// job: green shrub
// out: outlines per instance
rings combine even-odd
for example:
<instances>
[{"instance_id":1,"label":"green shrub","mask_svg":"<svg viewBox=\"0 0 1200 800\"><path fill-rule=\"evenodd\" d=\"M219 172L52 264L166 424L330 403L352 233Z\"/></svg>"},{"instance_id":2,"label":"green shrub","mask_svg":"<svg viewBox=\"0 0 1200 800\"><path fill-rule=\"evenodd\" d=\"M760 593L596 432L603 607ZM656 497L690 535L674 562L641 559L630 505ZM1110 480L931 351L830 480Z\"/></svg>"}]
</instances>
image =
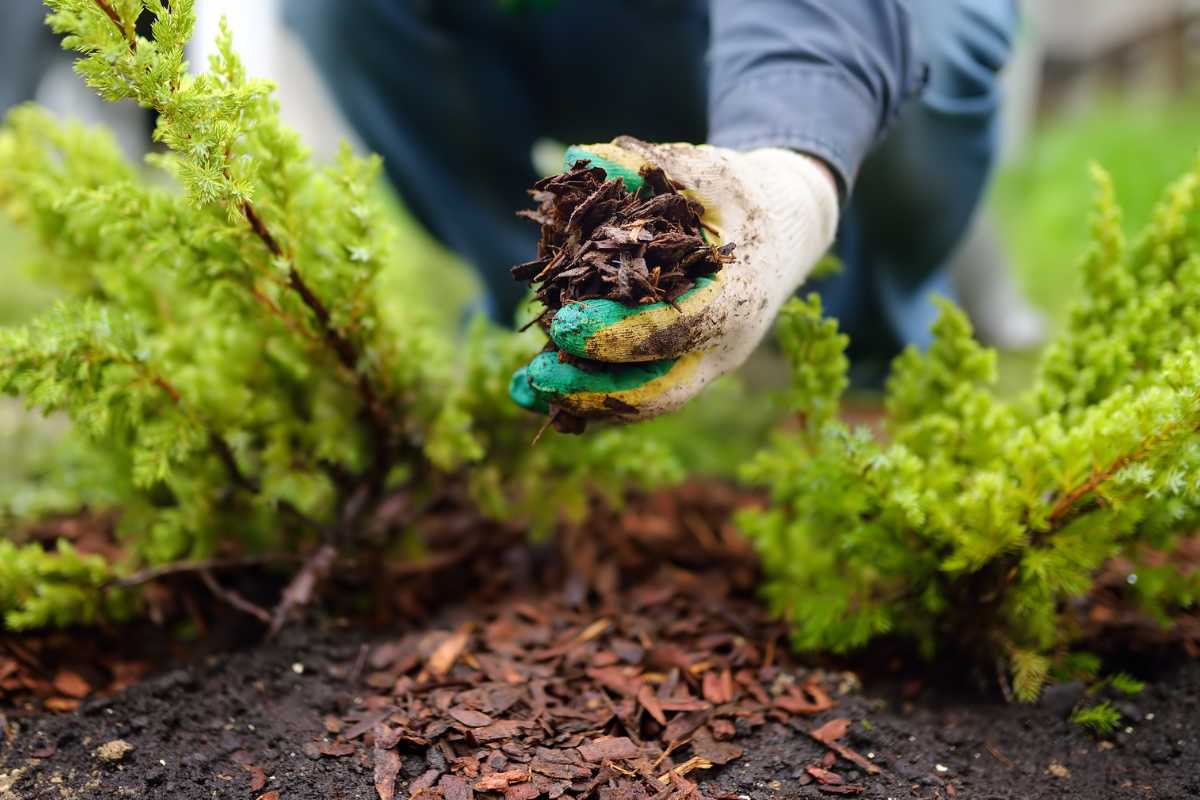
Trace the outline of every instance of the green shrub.
<instances>
[{"instance_id":1,"label":"green shrub","mask_svg":"<svg viewBox=\"0 0 1200 800\"><path fill-rule=\"evenodd\" d=\"M395 236L375 191L379 163L344 151L332 166L316 168L295 135L281 125L268 82L248 79L225 30L207 72L191 77L183 56L194 23L192 0L50 0L50 24L81 57L76 69L106 100L133 100L158 112L155 138L166 150L148 159L154 173L127 163L104 132L60 123L31 106L13 111L0 133L0 210L37 239L35 270L63 300L27 326L0 330L0 388L46 414L68 417L71 425L50 453L29 466L35 487L9 488L0 496L6 541L0 543L0 612L10 628L65 624L131 611L131 597L111 591L112 578L142 567L211 557L364 546L362 531L378 528L376 512L399 493L417 510L439 497L474 497L482 514L525 518L541 529L583 510L587 482L610 487L678 478L678 466L655 441L616 429L585 438L547 437L535 449L536 420L518 413L507 400L507 379L531 348L530 338L478 325L466 343L448 340L429 320L433 315L383 297L381 275L393 267ZM124 557L117 563L23 540L28 517L82 508L115 510ZM371 546L388 549L417 521L408 518ZM133 22L143 13L152 16L153 40L135 36Z\"/></svg>"},{"instance_id":2,"label":"green shrub","mask_svg":"<svg viewBox=\"0 0 1200 800\"><path fill-rule=\"evenodd\" d=\"M1108 559L1121 554L1141 572L1145 548L1169 549L1195 513L1200 494L1200 242L1200 165L1171 188L1144 233L1130 246L1121 233L1110 180L1096 169L1099 191L1091 249L1082 263L1083 285L1065 330L1043 354L1034 387L1016 400L1001 400L994 392L996 355L976 344L964 315L945 303L928 352L908 351L897 359L887 390L887 430L883 441L836 419L837 401L845 385L842 338L814 300L792 302L781 315L781 339L794 368L794 407L803 420L798 430L782 433L747 469L747 477L771 488L771 508L744 514L740 522L763 556L769 602L792 622L794 643L802 649L849 651L884 633L913 638L928 655L963 650L984 664L1006 661L1017 697L1036 697L1056 655L1076 636L1069 605L1089 592L1094 571ZM1162 616L1194 601L1200 578L1176 572L1142 599Z\"/></svg>"}]
</instances>

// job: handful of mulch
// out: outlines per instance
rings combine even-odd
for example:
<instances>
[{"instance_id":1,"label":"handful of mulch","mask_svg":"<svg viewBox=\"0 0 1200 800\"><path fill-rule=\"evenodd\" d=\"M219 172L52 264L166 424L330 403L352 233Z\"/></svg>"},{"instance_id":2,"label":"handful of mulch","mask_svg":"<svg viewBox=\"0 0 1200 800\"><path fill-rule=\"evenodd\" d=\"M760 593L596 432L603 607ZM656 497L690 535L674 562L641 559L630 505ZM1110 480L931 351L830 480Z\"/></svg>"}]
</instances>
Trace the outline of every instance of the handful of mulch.
<instances>
[{"instance_id":1,"label":"handful of mulch","mask_svg":"<svg viewBox=\"0 0 1200 800\"><path fill-rule=\"evenodd\" d=\"M713 275L732 259L733 243L715 246L704 239L703 205L679 193L682 186L668 178L662 169L648 164L639 171L645 185L635 193L627 190L621 177L608 179L605 170L580 159L569 171L539 180L529 192L539 207L517 213L541 225L537 259L512 268L513 278L536 287L536 296L545 308L533 322L547 331L556 311L573 302L602 298L633 306L664 302L672 305L702 277ZM582 432L582 421L552 406L551 421L559 431ZM588 363L559 351L559 358L587 369Z\"/></svg>"}]
</instances>

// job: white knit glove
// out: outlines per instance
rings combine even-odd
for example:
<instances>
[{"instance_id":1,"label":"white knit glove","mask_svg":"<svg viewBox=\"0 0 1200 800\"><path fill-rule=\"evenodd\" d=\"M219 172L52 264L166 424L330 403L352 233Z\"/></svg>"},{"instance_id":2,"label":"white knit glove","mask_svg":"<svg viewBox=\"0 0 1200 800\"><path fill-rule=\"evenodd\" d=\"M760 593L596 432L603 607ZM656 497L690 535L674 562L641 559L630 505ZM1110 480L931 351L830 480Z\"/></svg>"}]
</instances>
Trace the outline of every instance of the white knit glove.
<instances>
[{"instance_id":1,"label":"white knit glove","mask_svg":"<svg viewBox=\"0 0 1200 800\"><path fill-rule=\"evenodd\" d=\"M725 265L714 277L680 299L675 308L665 304L631 308L611 300L589 300L562 308L552 322L551 335L557 345L572 355L611 365L596 372L561 363L553 353L543 353L513 378L512 396L523 406L541 409L549 400L578 416L632 421L650 418L679 408L714 379L744 363L768 331L780 307L797 290L832 243L838 220L838 197L832 176L821 162L789 150L766 148L743 152L708 146L647 143L623 136L610 143L570 148L565 159L569 165L582 158L606 169L609 177L636 176L646 163L659 167L705 207L704 223L716 231L721 243L735 243L734 261Z\"/></svg>"}]
</instances>

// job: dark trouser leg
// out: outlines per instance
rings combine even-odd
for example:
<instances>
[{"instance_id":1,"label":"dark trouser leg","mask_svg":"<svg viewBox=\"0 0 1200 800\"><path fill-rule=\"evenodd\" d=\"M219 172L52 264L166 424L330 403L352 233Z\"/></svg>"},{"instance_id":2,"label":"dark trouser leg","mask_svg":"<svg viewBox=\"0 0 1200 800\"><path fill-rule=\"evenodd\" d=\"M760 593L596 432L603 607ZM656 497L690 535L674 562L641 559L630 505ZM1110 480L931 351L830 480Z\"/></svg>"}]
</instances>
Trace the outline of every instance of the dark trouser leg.
<instances>
[{"instance_id":1,"label":"dark trouser leg","mask_svg":"<svg viewBox=\"0 0 1200 800\"><path fill-rule=\"evenodd\" d=\"M487 287L492 315L508 323L524 291L507 273L510 266L533 257L535 226L514 214L529 203L525 191L535 179L529 152L535 137L534 113L525 79L511 55L526 46L512 19L504 17L495 3L477 2L473 13L460 2L406 0L293 0L287 7L289 22L300 34L346 116L368 148L383 157L387 174L406 206L432 234L474 266Z\"/></svg>"},{"instance_id":2,"label":"dark trouser leg","mask_svg":"<svg viewBox=\"0 0 1200 800\"><path fill-rule=\"evenodd\" d=\"M44 72L55 56L62 52L43 21L47 9L39 2L13 2L6 5L3 22L0 26L0 116L15 105L32 99Z\"/></svg>"},{"instance_id":3,"label":"dark trouser leg","mask_svg":"<svg viewBox=\"0 0 1200 800\"><path fill-rule=\"evenodd\" d=\"M998 77L1008 56L1017 21L1013 0L913 0L911 6L931 70L930 83L922 98L905 109L896 127L865 163L839 232L838 251L845 264L845 272L821 286L831 313L839 317L852 339L851 352L860 358L888 359L907 344L926 345L935 310L930 297L935 293L952 296L946 263L970 224L987 184L996 153L1000 102Z\"/></svg>"},{"instance_id":4,"label":"dark trouser leg","mask_svg":"<svg viewBox=\"0 0 1200 800\"><path fill-rule=\"evenodd\" d=\"M536 179L529 155L536 137L549 136L568 143L607 140L623 132L655 139L703 140L704 132L703 54L707 41L706 4L697 0L611 0L605 3L563 2L550 12L509 15L492 0L290 0L288 19L304 40L347 117L367 146L383 156L388 175L409 210L439 239L475 267L487 289L493 317L507 324L526 290L510 277L509 268L534 256L537 228L514 214L531 203L526 191Z\"/></svg>"}]
</instances>

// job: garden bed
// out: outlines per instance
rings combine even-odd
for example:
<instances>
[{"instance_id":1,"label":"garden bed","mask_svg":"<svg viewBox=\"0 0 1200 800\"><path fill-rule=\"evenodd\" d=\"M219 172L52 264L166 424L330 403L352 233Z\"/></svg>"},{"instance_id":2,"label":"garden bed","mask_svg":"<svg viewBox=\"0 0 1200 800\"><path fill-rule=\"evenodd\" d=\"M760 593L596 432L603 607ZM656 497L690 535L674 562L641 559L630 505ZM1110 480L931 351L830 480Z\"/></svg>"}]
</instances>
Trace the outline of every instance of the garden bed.
<instances>
[{"instance_id":1,"label":"garden bed","mask_svg":"<svg viewBox=\"0 0 1200 800\"><path fill-rule=\"evenodd\" d=\"M112 663L138 664L133 652L72 655L35 639L8 641L48 673L44 689L69 709L70 693L83 694L76 711L46 714L30 695L8 703L0 782L2 798L237 797L289 800L375 798L392 787L399 798L596 796L616 800L650 797L660 775L663 797L1064 798L1184 798L1200 793L1198 736L1192 723L1200 704L1200 665L1190 660L1159 664L1152 687L1123 706L1122 731L1102 742L1066 719L1083 689L1069 685L1052 687L1036 705L1011 704L945 683L910 660L879 655L857 664L865 686L843 665L794 661L783 634L749 595L756 576L753 560L728 525L729 508L757 501L711 485L693 485L675 493L644 498L624 513L600 512L559 551L511 544L451 569L474 593L429 591L446 576L418 575L395 589L398 606L419 606L424 623L386 622L372 626L326 613L268 643L221 653L196 643L178 667L139 680L115 694L74 691L64 671L87 677L113 673ZM229 643L246 632L212 608L206 641ZM147 659L161 664L165 651L146 636Z\"/></svg>"}]
</instances>

